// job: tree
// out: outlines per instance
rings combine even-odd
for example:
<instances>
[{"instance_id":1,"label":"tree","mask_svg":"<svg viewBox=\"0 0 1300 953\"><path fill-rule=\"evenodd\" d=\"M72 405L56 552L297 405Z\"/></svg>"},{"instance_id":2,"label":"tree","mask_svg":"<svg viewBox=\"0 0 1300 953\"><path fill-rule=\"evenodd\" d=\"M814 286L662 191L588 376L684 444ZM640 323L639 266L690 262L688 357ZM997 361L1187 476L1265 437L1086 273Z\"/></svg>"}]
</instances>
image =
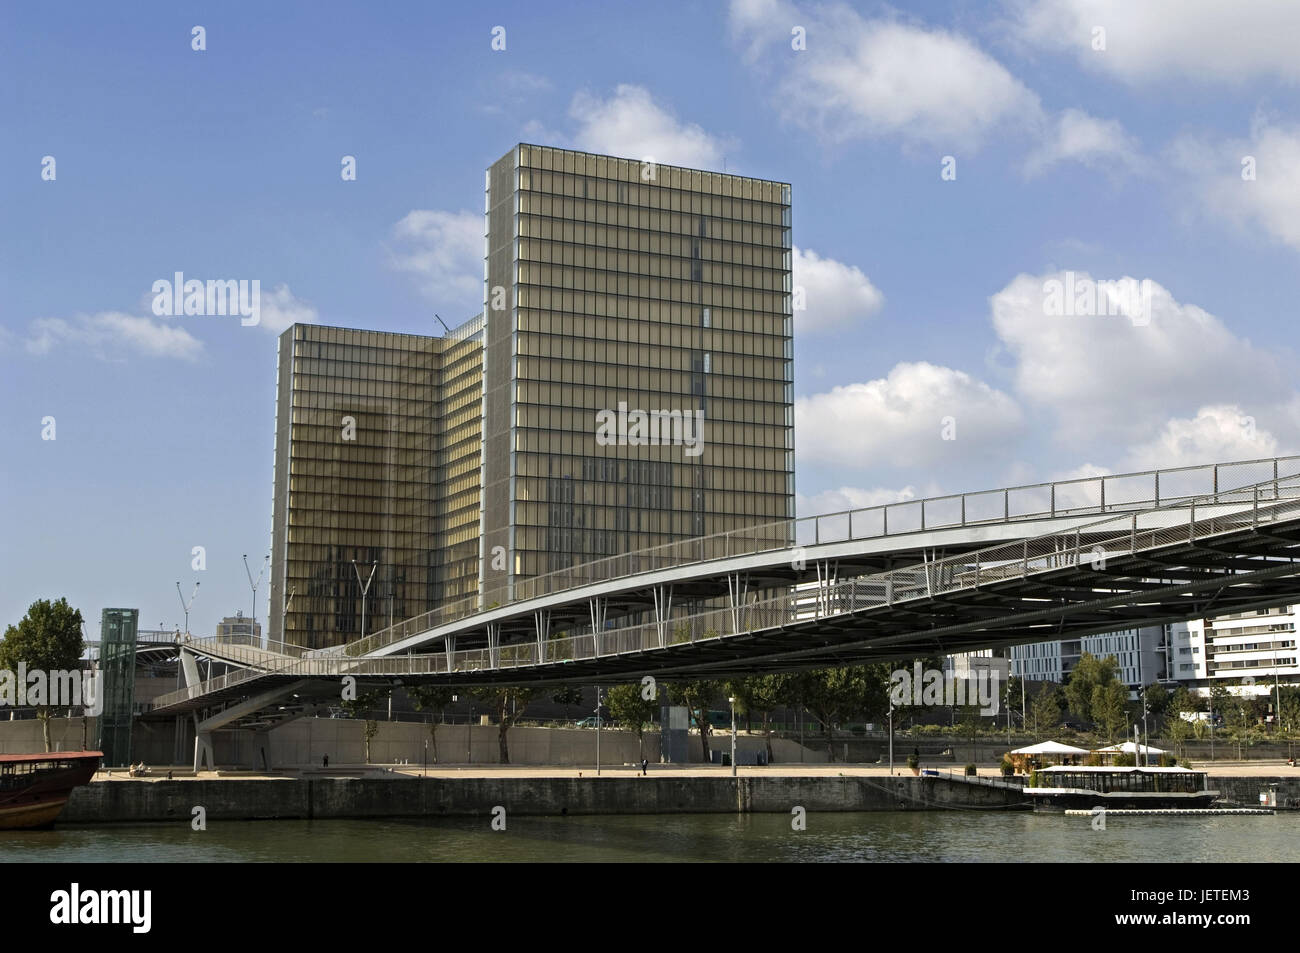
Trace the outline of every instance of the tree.
<instances>
[{"instance_id":1,"label":"tree","mask_svg":"<svg viewBox=\"0 0 1300 953\"><path fill-rule=\"evenodd\" d=\"M440 716L437 720L431 719L429 723L429 731L433 752L433 763L438 764L438 754L436 732L442 720L442 712L457 696L456 690L447 686L428 684L406 685L407 696L418 711L437 710Z\"/></svg>"},{"instance_id":2,"label":"tree","mask_svg":"<svg viewBox=\"0 0 1300 953\"><path fill-rule=\"evenodd\" d=\"M805 707L821 725L826 736L828 757L834 762L833 731L835 726L855 716L872 716L885 713L889 705L889 664L877 664L865 666L848 666L816 670L798 675L801 697Z\"/></svg>"},{"instance_id":3,"label":"tree","mask_svg":"<svg viewBox=\"0 0 1300 953\"><path fill-rule=\"evenodd\" d=\"M671 683L668 687L668 695L673 704L685 706L700 729L703 756L706 764L710 762L709 738L711 731L711 726L708 716L711 703L722 691L722 682L714 680L693 680Z\"/></svg>"},{"instance_id":4,"label":"tree","mask_svg":"<svg viewBox=\"0 0 1300 953\"><path fill-rule=\"evenodd\" d=\"M1035 741L1040 737L1040 730L1050 731L1060 725L1062 717L1062 694L1058 685L1054 682L1050 682L1042 686L1034 698L1031 711L1033 722Z\"/></svg>"},{"instance_id":5,"label":"tree","mask_svg":"<svg viewBox=\"0 0 1300 953\"><path fill-rule=\"evenodd\" d=\"M574 706L581 705L583 701L583 695L582 690L579 686L573 685L564 685L559 688L551 695L551 699L554 703L562 705Z\"/></svg>"},{"instance_id":6,"label":"tree","mask_svg":"<svg viewBox=\"0 0 1300 953\"><path fill-rule=\"evenodd\" d=\"M1179 686L1172 694L1167 711L1166 731L1175 748L1175 755L1182 759L1186 757L1186 742L1194 733L1194 725L1183 717L1183 713L1192 713L1198 711L1198 706L1185 686Z\"/></svg>"},{"instance_id":7,"label":"tree","mask_svg":"<svg viewBox=\"0 0 1300 953\"><path fill-rule=\"evenodd\" d=\"M491 705L495 710L497 719L500 763L510 764L507 740L507 732L524 714L527 704L541 693L542 689L516 686L488 686L472 691L473 695Z\"/></svg>"},{"instance_id":8,"label":"tree","mask_svg":"<svg viewBox=\"0 0 1300 953\"><path fill-rule=\"evenodd\" d=\"M1100 720L1092 710L1092 703L1095 688L1116 681L1119 669L1118 662L1113 656L1099 658L1085 651L1071 673L1065 687L1065 693L1070 711L1086 720L1095 721Z\"/></svg>"},{"instance_id":9,"label":"tree","mask_svg":"<svg viewBox=\"0 0 1300 953\"><path fill-rule=\"evenodd\" d=\"M642 687L639 682L614 685L606 691L605 700L612 718L624 726L632 728L636 733L641 754L644 758L643 737L645 728L652 723L659 706L656 699L643 697Z\"/></svg>"},{"instance_id":10,"label":"tree","mask_svg":"<svg viewBox=\"0 0 1300 953\"><path fill-rule=\"evenodd\" d=\"M32 603L26 614L17 626L9 625L0 644L0 670L12 672L16 682L20 663L24 663L28 672L39 671L46 673L47 683L55 671L71 671L79 669L84 645L82 634L83 619L79 610L73 609L63 597L56 602L38 600ZM52 750L49 720L51 707L47 704L35 705L38 718L41 722L45 752Z\"/></svg>"},{"instance_id":11,"label":"tree","mask_svg":"<svg viewBox=\"0 0 1300 953\"><path fill-rule=\"evenodd\" d=\"M340 706L352 718L358 718L364 715L368 715L375 707L384 693L381 689L375 688L362 693L354 700L344 700ZM371 764L371 741L378 731L378 720L368 717L364 719L363 730L363 759L365 764Z\"/></svg>"},{"instance_id":12,"label":"tree","mask_svg":"<svg viewBox=\"0 0 1300 953\"><path fill-rule=\"evenodd\" d=\"M1128 726L1127 693L1125 686L1117 681L1112 680L1095 686L1089 708L1096 725L1100 726L1108 741L1112 742L1126 735Z\"/></svg>"},{"instance_id":13,"label":"tree","mask_svg":"<svg viewBox=\"0 0 1300 953\"><path fill-rule=\"evenodd\" d=\"M1171 695L1164 685L1158 682L1153 682L1144 689L1142 697L1146 710L1152 715L1161 716L1167 711L1171 700Z\"/></svg>"},{"instance_id":14,"label":"tree","mask_svg":"<svg viewBox=\"0 0 1300 953\"><path fill-rule=\"evenodd\" d=\"M758 676L751 676L728 683L728 689L737 700L737 710L748 716L756 712L761 716L767 756L767 763L771 764L774 760L770 719L773 710L793 703L792 686L795 677L789 674L770 674Z\"/></svg>"}]
</instances>

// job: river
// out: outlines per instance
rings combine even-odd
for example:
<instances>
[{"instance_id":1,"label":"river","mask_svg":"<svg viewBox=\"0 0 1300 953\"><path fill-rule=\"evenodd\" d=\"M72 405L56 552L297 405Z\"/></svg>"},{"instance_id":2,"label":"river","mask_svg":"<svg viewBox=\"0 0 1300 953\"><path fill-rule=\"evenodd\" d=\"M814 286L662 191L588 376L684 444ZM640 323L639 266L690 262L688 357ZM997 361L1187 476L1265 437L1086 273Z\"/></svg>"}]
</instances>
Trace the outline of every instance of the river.
<instances>
[{"instance_id":1,"label":"river","mask_svg":"<svg viewBox=\"0 0 1300 953\"><path fill-rule=\"evenodd\" d=\"M803 831L792 830L792 817L780 815L641 815L633 816L507 817L505 831L492 831L489 819L342 821L212 821L205 831L191 831L188 820L171 825L59 827L45 832L0 832L0 863L173 862L667 862L949 862L1026 860L1081 863L1178 862L1283 862L1300 858L1300 813L1257 816L1107 818L1105 830L1093 830L1090 818L996 812L955 811L811 814Z\"/></svg>"}]
</instances>

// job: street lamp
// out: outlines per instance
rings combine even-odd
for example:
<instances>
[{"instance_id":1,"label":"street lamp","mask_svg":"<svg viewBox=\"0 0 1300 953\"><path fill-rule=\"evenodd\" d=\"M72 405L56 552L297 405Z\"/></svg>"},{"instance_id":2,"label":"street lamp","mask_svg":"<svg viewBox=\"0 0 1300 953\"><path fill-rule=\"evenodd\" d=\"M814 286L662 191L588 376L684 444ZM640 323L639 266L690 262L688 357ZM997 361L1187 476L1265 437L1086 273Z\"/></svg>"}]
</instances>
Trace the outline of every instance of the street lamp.
<instances>
[{"instance_id":1,"label":"street lamp","mask_svg":"<svg viewBox=\"0 0 1300 953\"><path fill-rule=\"evenodd\" d=\"M597 686L597 695L595 712L596 724L596 776L600 776L600 740L601 718L601 696L602 690L601 686Z\"/></svg>"},{"instance_id":2,"label":"street lamp","mask_svg":"<svg viewBox=\"0 0 1300 953\"><path fill-rule=\"evenodd\" d=\"M183 609L185 620L185 633L187 637L189 636L188 621L188 616L196 595L200 583L196 581L194 590L188 604L184 600L179 581L177 581L176 586L179 598Z\"/></svg>"},{"instance_id":3,"label":"street lamp","mask_svg":"<svg viewBox=\"0 0 1300 953\"><path fill-rule=\"evenodd\" d=\"M890 706L888 711L889 729L889 768L891 777L894 773L893 740L893 724L894 706L891 698Z\"/></svg>"},{"instance_id":4,"label":"street lamp","mask_svg":"<svg viewBox=\"0 0 1300 953\"><path fill-rule=\"evenodd\" d=\"M264 562L256 581L253 580L247 561L247 555L244 554L243 559L246 572L252 593L252 600L250 626L250 633L255 631L256 599L256 592L258 587L269 564L269 554L265 557Z\"/></svg>"},{"instance_id":5,"label":"street lamp","mask_svg":"<svg viewBox=\"0 0 1300 953\"><path fill-rule=\"evenodd\" d=\"M735 696L727 697L731 707L731 764L733 777L737 777L736 749L737 741L735 711Z\"/></svg>"},{"instance_id":6,"label":"street lamp","mask_svg":"<svg viewBox=\"0 0 1300 953\"><path fill-rule=\"evenodd\" d=\"M369 576L364 584L362 584L359 569L354 558L352 564L362 592L361 638L365 639L366 605L366 599L368 594L368 590L373 579L378 565L377 561L374 562Z\"/></svg>"}]
</instances>

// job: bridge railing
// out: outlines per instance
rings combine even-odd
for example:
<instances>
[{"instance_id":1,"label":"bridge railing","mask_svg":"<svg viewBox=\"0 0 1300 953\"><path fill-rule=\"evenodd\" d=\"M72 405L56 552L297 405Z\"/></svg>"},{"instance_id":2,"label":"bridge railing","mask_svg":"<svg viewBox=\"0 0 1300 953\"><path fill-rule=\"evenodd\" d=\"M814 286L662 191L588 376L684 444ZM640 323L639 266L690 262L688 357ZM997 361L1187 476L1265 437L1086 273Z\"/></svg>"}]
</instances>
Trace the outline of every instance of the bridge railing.
<instances>
[{"instance_id":1,"label":"bridge railing","mask_svg":"<svg viewBox=\"0 0 1300 953\"><path fill-rule=\"evenodd\" d=\"M1222 498L1241 488L1300 475L1300 455L1113 474L1109 474L899 502L840 512L775 522L679 541L594 561L520 580L440 607L377 632L360 640L318 654L359 656L484 611L582 586L685 565L790 548L886 537L909 533L1012 521L1112 513L1182 504L1191 499Z\"/></svg>"},{"instance_id":2,"label":"bridge railing","mask_svg":"<svg viewBox=\"0 0 1300 953\"><path fill-rule=\"evenodd\" d=\"M803 589L792 589L742 606L714 609L670 619L665 626L652 622L603 631L566 633L542 642L531 641L457 651L404 656L354 658L314 655L291 659L271 671L242 670L157 698L158 708L270 674L325 677L460 673L585 660L730 637L738 634L856 613L866 610L1027 578L1038 573L1089 566L1104 570L1107 560L1133 556L1139 552L1183 544L1193 545L1207 537L1300 517L1300 475L1246 488L1233 488L1208 496L1183 500L1160 509L1120 515L1073 528L991 546L965 554ZM1169 509L1185 510L1186 519L1169 520ZM1114 580L1099 576L1099 593Z\"/></svg>"}]
</instances>

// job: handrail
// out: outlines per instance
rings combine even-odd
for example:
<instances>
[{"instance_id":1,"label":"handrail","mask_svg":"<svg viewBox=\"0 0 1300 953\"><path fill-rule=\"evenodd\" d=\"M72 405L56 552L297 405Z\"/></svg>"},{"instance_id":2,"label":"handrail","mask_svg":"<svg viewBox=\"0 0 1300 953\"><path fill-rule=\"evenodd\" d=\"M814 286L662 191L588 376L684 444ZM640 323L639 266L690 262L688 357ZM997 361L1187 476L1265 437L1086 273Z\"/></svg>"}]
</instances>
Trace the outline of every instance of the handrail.
<instances>
[{"instance_id":1,"label":"handrail","mask_svg":"<svg viewBox=\"0 0 1300 953\"><path fill-rule=\"evenodd\" d=\"M1153 548L1185 543L1300 514L1300 496L1281 494L1283 481L1289 490L1300 488L1300 475L1279 480L1261 503L1260 485L1221 491L1215 497L1222 505L1237 507L1231 514L1216 513L1203 504L1199 518L1193 504L1185 522L1138 527L1138 514L1110 517L1081 527L998 544L917 566L902 567L821 586L817 592L793 590L744 606L744 632L833 618L915 600L926 600L961 590L972 591L997 583L1088 564L1098 557L1117 558ZM665 628L654 622L574 636L441 653L359 658L320 656L294 658L277 670L233 673L155 699L158 708L270 674L325 677L422 675L508 669L617 655L744 634L736 627L736 615L728 606L672 619L673 637L668 641ZM1146 512L1143 517L1164 515L1181 503Z\"/></svg>"},{"instance_id":2,"label":"handrail","mask_svg":"<svg viewBox=\"0 0 1300 953\"><path fill-rule=\"evenodd\" d=\"M361 640L317 652L322 655L363 656L398 641L494 608L597 582L613 580L687 564L784 549L792 546L888 537L930 530L1013 522L1039 518L1127 512L1135 508L1179 506L1193 499L1215 499L1234 490L1224 490L1223 474L1249 467L1257 478L1239 486L1252 486L1300 475L1300 455L1103 475L906 501L770 523L679 541L586 563L526 579L447 604L374 633ZM1036 490L1041 509L1012 511L1011 499ZM1208 491L1197 493L1179 485L1179 478L1198 473L1208 481ZM1150 478L1149 496L1124 495L1124 482ZM935 523L926 511L950 502L957 520ZM980 517L981 509L973 503L980 498L992 498L1000 515ZM842 519L848 532L843 538L822 538L830 532L828 521ZM869 514L879 514L879 532L858 532ZM812 527L812 543L800 542L800 527ZM911 507L917 516L910 524L899 516ZM1096 502L1079 505L1081 495Z\"/></svg>"}]
</instances>

